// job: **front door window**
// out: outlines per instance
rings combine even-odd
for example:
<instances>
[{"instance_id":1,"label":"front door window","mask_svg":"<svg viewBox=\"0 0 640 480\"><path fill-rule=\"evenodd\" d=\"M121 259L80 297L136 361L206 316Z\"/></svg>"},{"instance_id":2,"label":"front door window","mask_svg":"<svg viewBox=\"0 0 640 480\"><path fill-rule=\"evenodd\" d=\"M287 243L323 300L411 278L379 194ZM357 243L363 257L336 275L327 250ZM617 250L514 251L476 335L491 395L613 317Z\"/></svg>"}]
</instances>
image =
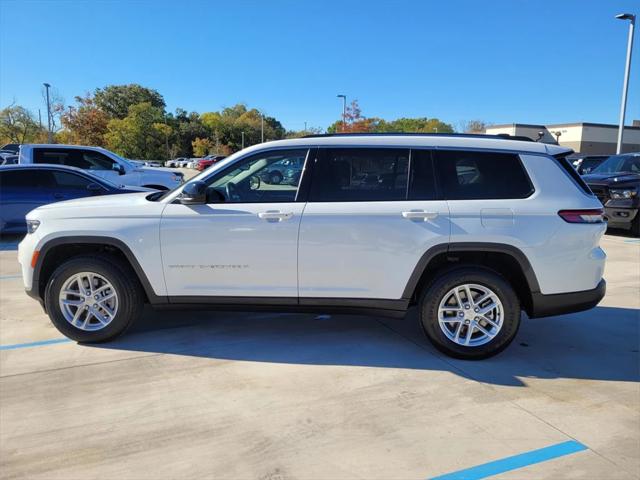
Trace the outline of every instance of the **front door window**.
<instances>
[{"instance_id":1,"label":"front door window","mask_svg":"<svg viewBox=\"0 0 640 480\"><path fill-rule=\"evenodd\" d=\"M208 196L208 203L268 203L291 202L295 201L308 149L297 149L295 150L269 151L250 156L213 177L209 181Z\"/></svg>"}]
</instances>

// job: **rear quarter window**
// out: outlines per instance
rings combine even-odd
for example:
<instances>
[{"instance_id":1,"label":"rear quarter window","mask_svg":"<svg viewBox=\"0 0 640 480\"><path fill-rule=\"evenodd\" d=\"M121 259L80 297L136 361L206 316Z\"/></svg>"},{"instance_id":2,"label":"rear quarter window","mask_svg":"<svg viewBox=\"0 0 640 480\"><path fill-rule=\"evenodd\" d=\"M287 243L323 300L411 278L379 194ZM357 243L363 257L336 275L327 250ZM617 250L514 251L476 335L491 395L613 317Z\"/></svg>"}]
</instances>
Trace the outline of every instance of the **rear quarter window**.
<instances>
[{"instance_id":1,"label":"rear quarter window","mask_svg":"<svg viewBox=\"0 0 640 480\"><path fill-rule=\"evenodd\" d=\"M593 193L589 187L584 181L580 175L576 170L566 155L553 156L556 161L560 166L574 181L579 187L582 191L589 195L593 195Z\"/></svg>"},{"instance_id":2,"label":"rear quarter window","mask_svg":"<svg viewBox=\"0 0 640 480\"><path fill-rule=\"evenodd\" d=\"M434 163L439 184L446 200L496 199L512 199L527 198L534 192L534 188L518 155L509 153L465 151L448 151L438 150L434 152L435 159Z\"/></svg>"}]
</instances>

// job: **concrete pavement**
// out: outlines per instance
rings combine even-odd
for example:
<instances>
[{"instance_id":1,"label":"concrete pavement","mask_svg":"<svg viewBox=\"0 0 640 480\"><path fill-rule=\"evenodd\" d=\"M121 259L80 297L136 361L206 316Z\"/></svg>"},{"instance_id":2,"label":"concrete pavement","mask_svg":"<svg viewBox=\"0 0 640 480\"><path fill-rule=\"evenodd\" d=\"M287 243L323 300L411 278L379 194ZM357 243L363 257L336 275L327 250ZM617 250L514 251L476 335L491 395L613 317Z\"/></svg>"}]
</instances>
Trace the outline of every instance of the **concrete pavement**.
<instances>
[{"instance_id":1,"label":"concrete pavement","mask_svg":"<svg viewBox=\"0 0 640 480\"><path fill-rule=\"evenodd\" d=\"M640 381L638 347L640 340L640 241L608 234L602 243L609 256L607 268L608 294L600 306L588 312L537 320L525 320L514 344L501 355L481 362L464 362L442 356L429 345L418 329L415 311L402 321L360 316L325 316L294 314L203 312L156 312L147 308L143 319L126 336L106 345L82 346L71 342L19 347L23 345L61 337L35 302L23 293L14 249L6 241L0 250L0 346L19 346L0 351L0 478L86 479L91 478L159 479L204 477L220 479L429 478L574 439L588 450L505 473L496 478L522 479L559 478L617 479L640 478Z\"/></svg>"}]
</instances>

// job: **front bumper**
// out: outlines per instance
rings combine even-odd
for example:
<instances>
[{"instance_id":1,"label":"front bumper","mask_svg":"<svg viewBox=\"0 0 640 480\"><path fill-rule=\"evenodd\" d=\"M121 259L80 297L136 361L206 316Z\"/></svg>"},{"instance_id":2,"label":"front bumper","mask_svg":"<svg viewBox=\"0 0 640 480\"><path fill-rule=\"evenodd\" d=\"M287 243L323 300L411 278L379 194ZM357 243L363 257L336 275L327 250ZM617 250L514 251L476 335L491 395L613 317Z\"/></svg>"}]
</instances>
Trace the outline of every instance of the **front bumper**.
<instances>
[{"instance_id":1,"label":"front bumper","mask_svg":"<svg viewBox=\"0 0 640 480\"><path fill-rule=\"evenodd\" d=\"M602 278L595 289L584 291L546 295L539 293L532 293L532 310L530 318L538 318L578 312L590 309L596 306L606 294L606 281Z\"/></svg>"}]
</instances>

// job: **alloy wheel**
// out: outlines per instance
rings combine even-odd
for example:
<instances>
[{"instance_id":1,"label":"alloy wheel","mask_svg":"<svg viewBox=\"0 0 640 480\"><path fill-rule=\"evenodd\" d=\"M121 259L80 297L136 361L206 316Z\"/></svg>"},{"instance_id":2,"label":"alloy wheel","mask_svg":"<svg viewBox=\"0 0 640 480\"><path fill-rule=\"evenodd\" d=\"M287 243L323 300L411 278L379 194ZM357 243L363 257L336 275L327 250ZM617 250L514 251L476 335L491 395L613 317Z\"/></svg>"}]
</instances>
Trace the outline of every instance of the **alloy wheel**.
<instances>
[{"instance_id":1,"label":"alloy wheel","mask_svg":"<svg viewBox=\"0 0 640 480\"><path fill-rule=\"evenodd\" d=\"M449 340L459 345L467 347L476 347L490 342L500 331L503 325L504 315L504 308L497 294L487 287L479 284L463 284L455 287L445 294L439 305L438 312L438 322L441 330Z\"/></svg>"},{"instance_id":2,"label":"alloy wheel","mask_svg":"<svg viewBox=\"0 0 640 480\"><path fill-rule=\"evenodd\" d=\"M104 328L111 323L118 310L118 295L112 284L102 275L92 272L82 272L73 275L65 281L59 295L59 305L64 318L74 327L84 331L96 331Z\"/></svg>"}]
</instances>

